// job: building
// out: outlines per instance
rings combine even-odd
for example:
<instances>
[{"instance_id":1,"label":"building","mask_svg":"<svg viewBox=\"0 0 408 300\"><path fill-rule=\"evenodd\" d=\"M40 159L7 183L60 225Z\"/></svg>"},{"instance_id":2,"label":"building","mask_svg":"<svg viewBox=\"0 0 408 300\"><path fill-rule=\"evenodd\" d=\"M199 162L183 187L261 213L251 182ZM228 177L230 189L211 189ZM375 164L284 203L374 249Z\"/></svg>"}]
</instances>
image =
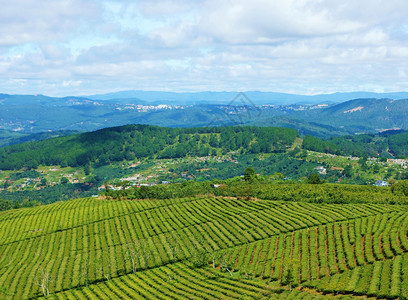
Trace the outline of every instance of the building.
<instances>
[{"instance_id":1,"label":"building","mask_svg":"<svg viewBox=\"0 0 408 300\"><path fill-rule=\"evenodd\" d=\"M385 181L381 180L377 180L375 184L377 186L383 186L381 187L385 186L389 186L389 183Z\"/></svg>"}]
</instances>

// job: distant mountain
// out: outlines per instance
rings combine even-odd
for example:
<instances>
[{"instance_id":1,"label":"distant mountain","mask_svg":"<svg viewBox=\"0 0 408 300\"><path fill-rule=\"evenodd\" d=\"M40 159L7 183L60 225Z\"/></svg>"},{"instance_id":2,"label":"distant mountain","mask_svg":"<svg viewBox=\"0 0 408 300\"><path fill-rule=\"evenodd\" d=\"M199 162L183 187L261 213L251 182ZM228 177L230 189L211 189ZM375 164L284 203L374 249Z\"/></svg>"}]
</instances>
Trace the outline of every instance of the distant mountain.
<instances>
[{"instance_id":1,"label":"distant mountain","mask_svg":"<svg viewBox=\"0 0 408 300\"><path fill-rule=\"evenodd\" d=\"M268 126L279 126L295 128L303 135L309 134L321 137L346 134L377 132L393 128L408 130L408 100L379 99L369 98L349 100L351 96L375 93L339 93L327 95L306 96L275 93L253 92L242 93L228 92L179 93L163 92L128 91L88 97L68 97L58 98L41 95L14 95L0 94L0 128L24 134L62 130L89 131L114 126L130 124L144 124L171 127L195 127L241 125ZM386 94L396 99L404 96L408 97L408 93L401 93ZM294 104L281 105L276 103L293 103L319 103L318 105ZM347 98L346 102L340 101Z\"/></svg>"},{"instance_id":2,"label":"distant mountain","mask_svg":"<svg viewBox=\"0 0 408 300\"><path fill-rule=\"evenodd\" d=\"M372 132L379 132L391 129L408 129L408 100L373 99L357 99L348 101L319 110L312 110L294 113L294 117L310 121L314 121L318 120L319 124L324 124L332 126L336 128L341 128L355 133Z\"/></svg>"},{"instance_id":3,"label":"distant mountain","mask_svg":"<svg viewBox=\"0 0 408 300\"><path fill-rule=\"evenodd\" d=\"M0 147L28 142L45 140L50 138L59 137L76 134L80 131L63 131L43 132L30 134L1 129L0 130Z\"/></svg>"},{"instance_id":4,"label":"distant mountain","mask_svg":"<svg viewBox=\"0 0 408 300\"><path fill-rule=\"evenodd\" d=\"M328 125L321 124L317 122L303 120L299 118L295 118L287 115L281 116L267 116L264 115L260 118L254 119L247 123L249 125L260 126L264 126L283 127L296 129L302 136L307 135L311 135L317 137L322 138L341 135L353 134L352 130L348 130L344 128L336 127Z\"/></svg>"},{"instance_id":5,"label":"distant mountain","mask_svg":"<svg viewBox=\"0 0 408 300\"><path fill-rule=\"evenodd\" d=\"M207 103L216 104L227 104L231 103L237 105L243 104L241 100L248 101L247 106L252 103L256 105L267 104L275 104L279 105L290 104L307 104L330 103L337 103L358 98L386 98L395 100L408 98L408 92L383 93L363 92L335 93L331 94L307 95L300 95L283 93L252 91L243 92L248 99L244 99L236 98L239 92L184 92L180 93L172 92L148 91L142 91L130 90L111 93L87 96L86 98L97 100L110 100L114 99L118 101L121 99L133 99L136 101L145 101L149 103L162 103L183 104L181 105Z\"/></svg>"},{"instance_id":6,"label":"distant mountain","mask_svg":"<svg viewBox=\"0 0 408 300\"><path fill-rule=\"evenodd\" d=\"M17 106L22 105L61 106L94 105L104 105L109 104L113 105L128 104L160 104L183 105L213 104L232 105L262 105L269 104L280 105L303 104L333 104L355 99L371 98L380 99L390 99L395 100L408 99L408 92L383 93L361 92L340 93L312 95L301 95L281 93L269 92L249 91L244 93L232 92L186 92L182 93L153 91L124 91L112 93L95 95L84 97L73 96L61 97L52 97L41 95L18 95L0 94L0 107L7 105Z\"/></svg>"},{"instance_id":7,"label":"distant mountain","mask_svg":"<svg viewBox=\"0 0 408 300\"><path fill-rule=\"evenodd\" d=\"M90 104L95 103L95 100L79 97L74 96L70 97L52 97L41 95L18 95L0 94L0 107L10 105L16 106L27 105L53 106L68 106Z\"/></svg>"},{"instance_id":8,"label":"distant mountain","mask_svg":"<svg viewBox=\"0 0 408 300\"><path fill-rule=\"evenodd\" d=\"M38 104L11 105L3 104L0 108L0 129L6 129L22 133L34 133L47 131L66 130L89 131L113 126L117 126L136 123L141 124L155 125L171 127L217 126L236 125L237 123L228 115L224 111L222 106L214 105L198 105L179 108L169 107L160 108L156 106L138 109L135 105L105 103L101 104L97 103L68 105L56 105L50 106ZM242 113L239 124L245 124L246 114Z\"/></svg>"}]
</instances>

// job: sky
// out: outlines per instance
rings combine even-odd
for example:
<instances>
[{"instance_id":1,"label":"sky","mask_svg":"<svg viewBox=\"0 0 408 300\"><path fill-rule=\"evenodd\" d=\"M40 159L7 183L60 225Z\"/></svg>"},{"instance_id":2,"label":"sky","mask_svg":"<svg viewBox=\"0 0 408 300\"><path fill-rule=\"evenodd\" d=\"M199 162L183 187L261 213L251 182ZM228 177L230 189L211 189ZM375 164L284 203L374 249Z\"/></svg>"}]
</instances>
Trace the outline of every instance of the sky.
<instances>
[{"instance_id":1,"label":"sky","mask_svg":"<svg viewBox=\"0 0 408 300\"><path fill-rule=\"evenodd\" d=\"M110 0L0 0L0 93L19 94L43 94L52 96L89 95L125 90L148 90L181 92L206 91L264 91L300 94L314 94L357 91L389 92L396 91L408 91L408 1L404 0L153 0L146 1Z\"/></svg>"}]
</instances>

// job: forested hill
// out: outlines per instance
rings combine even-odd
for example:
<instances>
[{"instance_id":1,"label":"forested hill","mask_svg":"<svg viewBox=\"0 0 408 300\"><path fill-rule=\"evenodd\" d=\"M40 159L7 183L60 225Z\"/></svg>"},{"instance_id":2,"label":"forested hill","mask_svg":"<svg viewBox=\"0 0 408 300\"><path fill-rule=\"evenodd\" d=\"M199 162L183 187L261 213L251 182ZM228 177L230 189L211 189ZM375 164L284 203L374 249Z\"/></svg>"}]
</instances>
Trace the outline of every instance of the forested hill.
<instances>
[{"instance_id":1,"label":"forested hill","mask_svg":"<svg viewBox=\"0 0 408 300\"><path fill-rule=\"evenodd\" d=\"M145 125L126 125L126 126L107 128L92 132L50 139L44 141L32 142L0 148L0 169L7 170L15 170L23 168L30 169L36 168L40 165L80 166L86 166L90 164L99 165L106 165L115 161L130 160L148 158L176 158L190 156L203 156L224 154L231 151L238 151L242 153L263 153L282 152L291 147L298 136L298 132L293 129L269 127L217 127L195 128L168 128Z\"/></svg>"},{"instance_id":2,"label":"forested hill","mask_svg":"<svg viewBox=\"0 0 408 300\"><path fill-rule=\"evenodd\" d=\"M322 140L309 135L305 136L303 142L303 149L340 155L367 156L374 157L378 156L387 157L396 157L400 158L404 157L408 157L408 132L402 132L394 134L392 131L380 134L369 134L348 136L334 137L326 140Z\"/></svg>"},{"instance_id":3,"label":"forested hill","mask_svg":"<svg viewBox=\"0 0 408 300\"><path fill-rule=\"evenodd\" d=\"M70 130L53 131L49 132L31 133L23 133L15 131L0 129L0 147L27 142L43 140L55 137L59 137L63 136L72 135L78 133L78 131Z\"/></svg>"}]
</instances>

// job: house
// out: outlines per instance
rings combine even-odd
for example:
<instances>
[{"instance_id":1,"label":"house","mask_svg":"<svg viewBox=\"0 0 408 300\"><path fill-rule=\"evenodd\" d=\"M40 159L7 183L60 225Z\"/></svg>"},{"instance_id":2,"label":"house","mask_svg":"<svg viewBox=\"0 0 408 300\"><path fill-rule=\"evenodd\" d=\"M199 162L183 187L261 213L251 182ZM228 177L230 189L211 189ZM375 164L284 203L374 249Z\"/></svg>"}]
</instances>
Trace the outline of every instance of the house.
<instances>
[{"instance_id":1,"label":"house","mask_svg":"<svg viewBox=\"0 0 408 300\"><path fill-rule=\"evenodd\" d=\"M385 186L389 186L389 183L385 181L381 180L377 180L375 184L377 186L381 186L379 187L383 186L381 187Z\"/></svg>"},{"instance_id":2,"label":"house","mask_svg":"<svg viewBox=\"0 0 408 300\"><path fill-rule=\"evenodd\" d=\"M214 188L227 187L227 185L223 184L211 184L211 187Z\"/></svg>"},{"instance_id":3,"label":"house","mask_svg":"<svg viewBox=\"0 0 408 300\"><path fill-rule=\"evenodd\" d=\"M327 169L322 166L319 166L315 168L319 174L323 175L327 173L326 170Z\"/></svg>"}]
</instances>

